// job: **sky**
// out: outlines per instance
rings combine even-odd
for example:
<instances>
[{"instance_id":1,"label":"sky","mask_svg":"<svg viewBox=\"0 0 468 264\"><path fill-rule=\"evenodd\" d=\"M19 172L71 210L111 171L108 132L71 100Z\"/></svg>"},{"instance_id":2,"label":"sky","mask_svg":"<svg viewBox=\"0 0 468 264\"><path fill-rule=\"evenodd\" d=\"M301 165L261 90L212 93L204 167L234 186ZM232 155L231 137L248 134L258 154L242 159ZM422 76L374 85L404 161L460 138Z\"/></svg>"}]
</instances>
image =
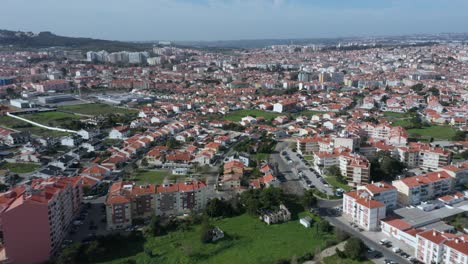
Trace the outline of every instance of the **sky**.
<instances>
[{"instance_id":1,"label":"sky","mask_svg":"<svg viewBox=\"0 0 468 264\"><path fill-rule=\"evenodd\" d=\"M363 36L400 35L419 33L468 32L468 0L0 0L0 29L31 31L35 32L50 31L59 35L130 41L163 40L217 40L307 38Z\"/></svg>"}]
</instances>

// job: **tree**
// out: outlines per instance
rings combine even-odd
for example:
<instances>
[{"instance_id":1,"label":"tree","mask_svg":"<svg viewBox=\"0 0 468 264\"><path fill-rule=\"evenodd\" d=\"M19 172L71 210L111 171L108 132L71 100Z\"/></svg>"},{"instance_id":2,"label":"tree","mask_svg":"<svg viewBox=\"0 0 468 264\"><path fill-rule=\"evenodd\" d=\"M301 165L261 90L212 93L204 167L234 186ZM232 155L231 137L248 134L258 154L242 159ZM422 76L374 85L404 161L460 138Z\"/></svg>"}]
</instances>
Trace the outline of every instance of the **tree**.
<instances>
[{"instance_id":1,"label":"tree","mask_svg":"<svg viewBox=\"0 0 468 264\"><path fill-rule=\"evenodd\" d=\"M336 177L340 175L341 177L341 172L339 167L336 165L332 165L334 166L330 166L327 170L327 174L331 175L329 176L334 176Z\"/></svg>"},{"instance_id":2,"label":"tree","mask_svg":"<svg viewBox=\"0 0 468 264\"><path fill-rule=\"evenodd\" d=\"M366 250L366 246L364 244L360 239L353 237L346 242L346 243L344 247L344 251L347 257L354 260L361 260L364 258Z\"/></svg>"},{"instance_id":3,"label":"tree","mask_svg":"<svg viewBox=\"0 0 468 264\"><path fill-rule=\"evenodd\" d=\"M212 229L214 228L210 225L208 217L204 217L201 224L201 231L200 229L201 235L201 242L204 243L208 243L212 242L213 236Z\"/></svg>"},{"instance_id":4,"label":"tree","mask_svg":"<svg viewBox=\"0 0 468 264\"><path fill-rule=\"evenodd\" d=\"M321 232L325 233L329 232L332 228L332 227L328 221L322 220L318 222L318 228Z\"/></svg>"},{"instance_id":5,"label":"tree","mask_svg":"<svg viewBox=\"0 0 468 264\"><path fill-rule=\"evenodd\" d=\"M282 190L278 188L269 187L271 188L266 188L262 189L259 199L260 198L262 209L268 209L266 210L275 209L281 204Z\"/></svg>"},{"instance_id":6,"label":"tree","mask_svg":"<svg viewBox=\"0 0 468 264\"><path fill-rule=\"evenodd\" d=\"M310 189L306 191L305 192L302 198L302 204L304 207L305 208L309 209L313 207L317 204L317 199L314 195L314 190Z\"/></svg>"},{"instance_id":7,"label":"tree","mask_svg":"<svg viewBox=\"0 0 468 264\"><path fill-rule=\"evenodd\" d=\"M218 199L219 198L214 198L207 203L206 208L205 210L208 216L213 217L219 217L224 216L222 217L227 217L232 215L232 208L230 204Z\"/></svg>"},{"instance_id":8,"label":"tree","mask_svg":"<svg viewBox=\"0 0 468 264\"><path fill-rule=\"evenodd\" d=\"M153 215L149 224L146 228L146 233L151 234L149 235L155 236L162 235L164 231L164 229L161 224L161 222L159 216L155 215Z\"/></svg>"},{"instance_id":9,"label":"tree","mask_svg":"<svg viewBox=\"0 0 468 264\"><path fill-rule=\"evenodd\" d=\"M419 92L423 90L424 86L422 83L417 83L419 84L416 84L410 87L410 89L416 92Z\"/></svg>"},{"instance_id":10,"label":"tree","mask_svg":"<svg viewBox=\"0 0 468 264\"><path fill-rule=\"evenodd\" d=\"M462 141L466 140L466 138L467 132L465 131L456 131L455 135L452 138L453 141Z\"/></svg>"},{"instance_id":11,"label":"tree","mask_svg":"<svg viewBox=\"0 0 468 264\"><path fill-rule=\"evenodd\" d=\"M337 228L335 228L334 231L335 231L335 235L338 241L343 241L347 240L350 236L348 233L341 229Z\"/></svg>"},{"instance_id":12,"label":"tree","mask_svg":"<svg viewBox=\"0 0 468 264\"><path fill-rule=\"evenodd\" d=\"M93 263L98 257L98 256L104 252L104 248L102 248L99 242L95 240L96 241L91 241L87 246L84 253L89 262Z\"/></svg>"},{"instance_id":13,"label":"tree","mask_svg":"<svg viewBox=\"0 0 468 264\"><path fill-rule=\"evenodd\" d=\"M144 157L141 161L141 165L145 167L147 167L149 164L147 159L145 158Z\"/></svg>"},{"instance_id":14,"label":"tree","mask_svg":"<svg viewBox=\"0 0 468 264\"><path fill-rule=\"evenodd\" d=\"M65 248L60 254L56 260L56 264L73 264L78 263L78 259L80 255L81 245L80 243L75 243Z\"/></svg>"}]
</instances>

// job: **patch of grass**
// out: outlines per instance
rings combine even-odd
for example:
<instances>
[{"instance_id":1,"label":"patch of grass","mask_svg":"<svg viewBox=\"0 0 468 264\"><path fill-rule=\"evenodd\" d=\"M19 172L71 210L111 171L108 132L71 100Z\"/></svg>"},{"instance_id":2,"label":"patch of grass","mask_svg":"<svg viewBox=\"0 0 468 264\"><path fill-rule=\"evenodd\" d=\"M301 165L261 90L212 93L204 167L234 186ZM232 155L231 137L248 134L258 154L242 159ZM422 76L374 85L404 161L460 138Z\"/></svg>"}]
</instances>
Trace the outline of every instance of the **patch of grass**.
<instances>
[{"instance_id":1,"label":"patch of grass","mask_svg":"<svg viewBox=\"0 0 468 264\"><path fill-rule=\"evenodd\" d=\"M178 178L184 177L186 176L178 175L172 175L170 171L164 170L138 170L136 175L134 179L137 184L162 184L166 176L169 180L174 181Z\"/></svg>"},{"instance_id":2,"label":"patch of grass","mask_svg":"<svg viewBox=\"0 0 468 264\"><path fill-rule=\"evenodd\" d=\"M364 261L359 261L350 259L337 257L339 256L335 254L335 255L330 256L323 259L323 263L326 264L372 264L373 262L368 260Z\"/></svg>"},{"instance_id":3,"label":"patch of grass","mask_svg":"<svg viewBox=\"0 0 468 264\"><path fill-rule=\"evenodd\" d=\"M313 161L314 160L313 155L306 155L304 156L303 156L305 160L309 161Z\"/></svg>"},{"instance_id":4,"label":"patch of grass","mask_svg":"<svg viewBox=\"0 0 468 264\"><path fill-rule=\"evenodd\" d=\"M400 118L402 118L408 115L405 113L389 112L385 112L383 113L385 117L396 118L394 119Z\"/></svg>"},{"instance_id":5,"label":"patch of grass","mask_svg":"<svg viewBox=\"0 0 468 264\"><path fill-rule=\"evenodd\" d=\"M438 126L434 125L432 126L426 127L419 129L408 129L407 131L410 135L414 137L418 135L425 139L430 139L431 137L435 139L442 139L450 140L454 136L456 131L452 128L448 126Z\"/></svg>"},{"instance_id":6,"label":"patch of grass","mask_svg":"<svg viewBox=\"0 0 468 264\"><path fill-rule=\"evenodd\" d=\"M0 125L9 128L25 132L29 132L34 135L40 136L55 137L59 137L69 135L69 133L50 130L38 127L31 124L11 117L5 116L0 116ZM80 118L76 115L59 112L44 112L42 113L36 113L23 115L19 116L27 119L47 126L60 127L62 128L64 124L68 123L72 120L77 120Z\"/></svg>"},{"instance_id":7,"label":"patch of grass","mask_svg":"<svg viewBox=\"0 0 468 264\"><path fill-rule=\"evenodd\" d=\"M327 176L326 179L327 182L331 185L336 188L340 188L346 191L350 191L352 188L348 185L337 180L337 178L333 176Z\"/></svg>"},{"instance_id":8,"label":"patch of grass","mask_svg":"<svg viewBox=\"0 0 468 264\"><path fill-rule=\"evenodd\" d=\"M231 112L225 115L223 119L226 120L230 121L237 122L241 121L242 118L247 116L258 117L263 117L266 121L270 121L278 116L282 115L281 114L273 112L264 111L262 110L253 109L251 110L239 110Z\"/></svg>"},{"instance_id":9,"label":"patch of grass","mask_svg":"<svg viewBox=\"0 0 468 264\"><path fill-rule=\"evenodd\" d=\"M290 259L293 255L300 256L308 252L315 252L315 248L325 248L326 240L335 238L332 234L317 233L313 228L306 229L296 221L268 226L257 218L246 215L213 221L213 225L218 227L225 232L226 237L216 243L202 244L200 240L200 226L196 226L187 231L176 231L164 236L149 238L144 247L152 250L153 259L143 252L125 260L132 259L139 263L165 263L169 264L182 263L201 263L205 264L234 263L256 264L261 263L273 263L282 258ZM123 259L115 259L108 263L122 263Z\"/></svg>"},{"instance_id":10,"label":"patch of grass","mask_svg":"<svg viewBox=\"0 0 468 264\"><path fill-rule=\"evenodd\" d=\"M271 154L269 153L256 153L253 158L255 160L264 160L268 161L269 158Z\"/></svg>"},{"instance_id":11,"label":"patch of grass","mask_svg":"<svg viewBox=\"0 0 468 264\"><path fill-rule=\"evenodd\" d=\"M9 172L21 174L22 173L27 173L32 172L39 168L41 166L40 165L33 163L5 163L1 165L0 164L0 169L7 169L11 171Z\"/></svg>"},{"instance_id":12,"label":"patch of grass","mask_svg":"<svg viewBox=\"0 0 468 264\"><path fill-rule=\"evenodd\" d=\"M304 110L299 112L298 112L294 114L295 117L300 116L306 116L310 117L314 115L320 114L324 114L328 112L320 111L308 110Z\"/></svg>"},{"instance_id":13,"label":"patch of grass","mask_svg":"<svg viewBox=\"0 0 468 264\"><path fill-rule=\"evenodd\" d=\"M59 107L59 110L67 111L80 114L89 115L106 115L115 113L116 114L137 114L137 110L121 108L100 103L92 103L90 104L68 105Z\"/></svg>"}]
</instances>

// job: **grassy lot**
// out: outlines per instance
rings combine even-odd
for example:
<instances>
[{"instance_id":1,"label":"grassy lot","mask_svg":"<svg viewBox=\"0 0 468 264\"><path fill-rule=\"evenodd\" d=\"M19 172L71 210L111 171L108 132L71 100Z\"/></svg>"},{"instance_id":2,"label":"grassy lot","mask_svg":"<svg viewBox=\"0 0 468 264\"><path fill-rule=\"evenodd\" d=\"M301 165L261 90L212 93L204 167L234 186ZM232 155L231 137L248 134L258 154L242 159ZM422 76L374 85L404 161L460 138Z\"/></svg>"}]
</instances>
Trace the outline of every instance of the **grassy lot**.
<instances>
[{"instance_id":1,"label":"grassy lot","mask_svg":"<svg viewBox=\"0 0 468 264\"><path fill-rule=\"evenodd\" d=\"M304 156L303 156L305 160L309 161L313 161L314 160L313 155L306 155Z\"/></svg>"},{"instance_id":2,"label":"grassy lot","mask_svg":"<svg viewBox=\"0 0 468 264\"><path fill-rule=\"evenodd\" d=\"M406 116L406 113L402 113L390 112L385 112L383 113L385 117L390 118L396 118L394 119L402 118Z\"/></svg>"},{"instance_id":3,"label":"grassy lot","mask_svg":"<svg viewBox=\"0 0 468 264\"><path fill-rule=\"evenodd\" d=\"M68 105L59 107L59 110L67 111L86 115L106 115L114 113L125 114L135 114L138 112L135 110L122 108L111 106L106 104L98 103L94 103L90 104L70 105Z\"/></svg>"},{"instance_id":4,"label":"grassy lot","mask_svg":"<svg viewBox=\"0 0 468 264\"><path fill-rule=\"evenodd\" d=\"M433 125L433 126L426 127L419 129L408 129L407 132L408 132L410 136L421 135L422 138L426 139L430 139L431 137L435 139L444 139L451 140L451 139L455 134L455 130L452 128L448 126L437 126Z\"/></svg>"},{"instance_id":5,"label":"grassy lot","mask_svg":"<svg viewBox=\"0 0 468 264\"><path fill-rule=\"evenodd\" d=\"M252 158L255 160L264 160L268 161L269 158L271 154L267 153L256 153Z\"/></svg>"},{"instance_id":6,"label":"grassy lot","mask_svg":"<svg viewBox=\"0 0 468 264\"><path fill-rule=\"evenodd\" d=\"M167 176L169 180L175 180L179 178L184 176L178 176L172 175L170 171L164 170L153 170L149 171L143 170L139 170L135 176L135 179L134 179L137 184L161 184Z\"/></svg>"},{"instance_id":7,"label":"grassy lot","mask_svg":"<svg viewBox=\"0 0 468 264\"><path fill-rule=\"evenodd\" d=\"M310 117L314 115L327 113L328 112L321 111L305 110L299 112L294 114L294 116L306 116Z\"/></svg>"},{"instance_id":8,"label":"grassy lot","mask_svg":"<svg viewBox=\"0 0 468 264\"><path fill-rule=\"evenodd\" d=\"M68 133L62 132L49 130L41 128L14 118L6 116L1 116L0 119L0 125L4 127L14 129L16 130L29 132L34 135L41 136L55 137L59 137L70 134ZM27 116L31 116L29 115L25 115L21 117Z\"/></svg>"},{"instance_id":9,"label":"grassy lot","mask_svg":"<svg viewBox=\"0 0 468 264\"><path fill-rule=\"evenodd\" d=\"M27 173L32 172L40 167L40 165L32 163L5 163L1 165L0 164L0 169L7 169L11 171L12 173L16 173L20 174L23 173Z\"/></svg>"},{"instance_id":10,"label":"grassy lot","mask_svg":"<svg viewBox=\"0 0 468 264\"><path fill-rule=\"evenodd\" d=\"M410 115L406 113L400 113L388 112L384 112L383 114L385 119L390 122L392 126L399 126L407 128L408 127L412 127L413 125L412 121L411 120L413 116Z\"/></svg>"},{"instance_id":11,"label":"grassy lot","mask_svg":"<svg viewBox=\"0 0 468 264\"><path fill-rule=\"evenodd\" d=\"M335 255L330 256L323 259L323 263L326 264L362 264L360 263L367 264L372 264L373 262L368 260L366 261L358 261L350 259L345 259L338 257L335 253Z\"/></svg>"},{"instance_id":12,"label":"grassy lot","mask_svg":"<svg viewBox=\"0 0 468 264\"><path fill-rule=\"evenodd\" d=\"M142 252L135 255L113 260L105 263L123 263L131 259L139 263L207 263L243 263L247 264L268 263L274 263L279 259L284 258L289 259L293 256L300 256L308 252L314 252L317 247L324 248L326 239L332 239L334 235L316 233L314 228L306 229L296 221L291 221L286 223L268 226L256 218L246 215L214 221L211 223L225 231L226 237L216 243L202 244L200 240L200 227L196 226L187 231L176 231L164 236L149 238L145 244L145 248L152 250L153 258Z\"/></svg>"},{"instance_id":13,"label":"grassy lot","mask_svg":"<svg viewBox=\"0 0 468 264\"><path fill-rule=\"evenodd\" d=\"M346 191L350 191L352 188L346 184L340 182L335 178L337 177L331 176L327 176L326 179L327 182L331 185L336 188L340 188Z\"/></svg>"},{"instance_id":14,"label":"grassy lot","mask_svg":"<svg viewBox=\"0 0 468 264\"><path fill-rule=\"evenodd\" d=\"M254 109L250 110L240 110L234 111L229 113L224 116L224 120L232 121L234 122L238 122L242 120L240 119L247 116L258 117L262 117L266 120L268 121L273 119L282 114L277 113L260 110Z\"/></svg>"}]
</instances>

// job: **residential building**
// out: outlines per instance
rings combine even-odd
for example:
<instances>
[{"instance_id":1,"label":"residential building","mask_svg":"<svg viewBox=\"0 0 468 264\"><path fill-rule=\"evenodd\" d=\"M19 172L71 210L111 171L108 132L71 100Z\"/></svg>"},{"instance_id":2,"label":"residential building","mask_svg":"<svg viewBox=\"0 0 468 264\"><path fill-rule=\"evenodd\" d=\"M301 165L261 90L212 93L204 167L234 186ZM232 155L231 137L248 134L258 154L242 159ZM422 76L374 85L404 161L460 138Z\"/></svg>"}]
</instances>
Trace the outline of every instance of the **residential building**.
<instances>
[{"instance_id":1,"label":"residential building","mask_svg":"<svg viewBox=\"0 0 468 264\"><path fill-rule=\"evenodd\" d=\"M378 183L374 183L363 186L359 186L357 190L363 190L367 192L373 200L379 201L383 203L384 203L387 209L392 209L396 207L397 205L397 189L393 186L390 184L383 182L376 182Z\"/></svg>"},{"instance_id":2,"label":"residential building","mask_svg":"<svg viewBox=\"0 0 468 264\"><path fill-rule=\"evenodd\" d=\"M116 182L111 186L105 203L106 205L107 226L108 230L121 229L131 226L134 219L147 219L154 215L156 208L156 185L137 185L132 182Z\"/></svg>"},{"instance_id":3,"label":"residential building","mask_svg":"<svg viewBox=\"0 0 468 264\"><path fill-rule=\"evenodd\" d=\"M393 181L392 184L398 191L398 205L402 206L413 205L417 205L422 202L446 195L452 192L454 187L454 178L444 171L437 171L421 175L409 177Z\"/></svg>"},{"instance_id":4,"label":"residential building","mask_svg":"<svg viewBox=\"0 0 468 264\"><path fill-rule=\"evenodd\" d=\"M367 192L358 190L346 193L343 196L343 212L344 216L348 217L351 221L364 229L368 231L377 231L380 227L380 220L386 217L386 207L384 203L376 200L373 200Z\"/></svg>"},{"instance_id":5,"label":"residential building","mask_svg":"<svg viewBox=\"0 0 468 264\"><path fill-rule=\"evenodd\" d=\"M33 180L31 186L27 186L19 192L12 191L1 194L1 199L3 209L0 215L3 235L3 245L8 263L44 263L52 256L58 253L63 240L68 233L70 225L75 217L79 212L83 198L82 189L82 181L80 177L53 177L48 179Z\"/></svg>"}]
</instances>

